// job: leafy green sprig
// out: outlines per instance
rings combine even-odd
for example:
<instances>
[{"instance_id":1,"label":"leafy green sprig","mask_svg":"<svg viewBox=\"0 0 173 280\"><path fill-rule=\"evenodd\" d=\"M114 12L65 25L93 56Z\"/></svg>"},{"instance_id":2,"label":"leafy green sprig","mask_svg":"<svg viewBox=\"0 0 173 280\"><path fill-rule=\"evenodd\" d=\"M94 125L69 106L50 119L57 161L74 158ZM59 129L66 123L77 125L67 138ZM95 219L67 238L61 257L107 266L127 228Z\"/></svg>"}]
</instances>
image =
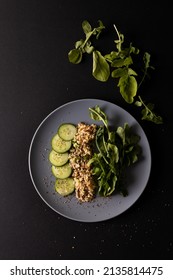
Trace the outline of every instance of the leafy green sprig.
<instances>
[{"instance_id":1,"label":"leafy green sprig","mask_svg":"<svg viewBox=\"0 0 173 280\"><path fill-rule=\"evenodd\" d=\"M145 120L151 121L157 124L162 124L163 122L163 120L161 116L157 115L154 113L154 109L155 105L151 103L146 104L143 100L141 96L139 95L138 94L138 99L135 103L135 105L139 107L143 107L142 112L141 110L142 115L142 119ZM146 52L143 57L144 67L143 76L138 86L138 90L142 84L145 79L145 78L148 74L148 69L150 68L154 69L154 67L150 66L150 54Z\"/></svg>"},{"instance_id":2,"label":"leafy green sprig","mask_svg":"<svg viewBox=\"0 0 173 280\"><path fill-rule=\"evenodd\" d=\"M130 128L126 122L123 127L119 127L114 130L110 130L108 123L108 119L105 113L101 110L99 106L95 106L94 108L89 108L91 118L96 121L101 121L103 124L103 126L99 126L96 133L95 142L97 150L89 161L88 163L92 168L93 174L97 181L98 185L98 194L105 196L109 196L115 191L125 196L128 194L122 183L122 176L127 167L133 164L138 161L140 153L140 147L138 143L141 138L137 135L133 134Z\"/></svg>"},{"instance_id":3,"label":"leafy green sprig","mask_svg":"<svg viewBox=\"0 0 173 280\"><path fill-rule=\"evenodd\" d=\"M81 39L75 43L75 48L71 50L68 54L69 61L74 64L79 64L82 60L84 53L92 54L93 65L92 68L92 74L94 78L102 82L106 82L110 76L118 81L117 85L119 89L122 96L127 103L132 104L132 103L141 108L142 120L147 120L159 124L163 122L162 117L155 114L153 110L155 105L151 103L146 104L142 98L138 93L138 91L145 79L148 74L148 70L153 68L150 64L150 54L147 52L144 53L143 58L143 73L142 78L138 84L137 80L138 74L133 68L134 64L133 56L139 55L140 51L130 43L129 47L124 47L124 35L118 31L117 27L114 25L118 38L114 41L115 43L115 49L108 54L102 55L100 51L96 50L92 43L92 39L94 36L97 40L101 33L105 28L101 20L98 21L98 27L92 28L89 22L86 20L82 22L82 28L85 35L85 39Z\"/></svg>"}]
</instances>

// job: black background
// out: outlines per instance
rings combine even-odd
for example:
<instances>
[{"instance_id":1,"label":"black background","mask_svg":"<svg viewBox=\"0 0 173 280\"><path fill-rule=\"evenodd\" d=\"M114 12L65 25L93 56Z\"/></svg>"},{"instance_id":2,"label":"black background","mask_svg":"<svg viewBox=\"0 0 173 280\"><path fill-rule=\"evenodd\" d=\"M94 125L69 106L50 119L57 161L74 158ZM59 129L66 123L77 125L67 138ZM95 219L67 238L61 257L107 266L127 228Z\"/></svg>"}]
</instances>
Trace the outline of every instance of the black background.
<instances>
[{"instance_id":1,"label":"black background","mask_svg":"<svg viewBox=\"0 0 173 280\"><path fill-rule=\"evenodd\" d=\"M172 259L173 253L173 242L172 219L173 208L172 159L173 154L171 137L172 133L172 49L172 11L169 1L102 1L56 0L42 1L0 0L0 259ZM106 100L119 105L130 112L141 124L149 140L152 154L152 167L150 179L144 192L137 202L126 212L115 218L104 222L94 223L85 223L69 220L59 215L52 210L41 200L32 184L28 169L28 158L29 146L33 135L40 122L52 111L64 103L81 98L97 98ZM157 112L164 117L164 125L157 125L140 120L140 114L136 107L125 104L116 88L115 82L111 79L106 83L100 83L91 76L91 63L90 58L78 66L68 63L67 52L73 48L75 42L84 36L80 25L84 19L88 19L93 26L97 26L97 20L101 19L107 28L100 38L99 45L101 51L106 52L113 50L114 46L115 32L113 28L114 22L124 35L127 42L131 41L141 50L150 52L155 69L151 74L151 79L146 81L143 90L146 99L155 103Z\"/></svg>"}]
</instances>

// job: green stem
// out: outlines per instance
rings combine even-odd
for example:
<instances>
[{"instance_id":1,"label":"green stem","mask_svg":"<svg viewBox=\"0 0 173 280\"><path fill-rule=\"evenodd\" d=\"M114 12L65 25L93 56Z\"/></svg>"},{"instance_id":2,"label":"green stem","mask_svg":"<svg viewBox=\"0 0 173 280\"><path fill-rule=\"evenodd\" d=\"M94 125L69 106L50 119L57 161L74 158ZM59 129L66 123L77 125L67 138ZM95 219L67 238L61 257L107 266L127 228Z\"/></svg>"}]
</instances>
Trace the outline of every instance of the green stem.
<instances>
[{"instance_id":1,"label":"green stem","mask_svg":"<svg viewBox=\"0 0 173 280\"><path fill-rule=\"evenodd\" d=\"M91 34L88 36L86 36L86 38L84 42L81 46L81 48L84 48L86 44L95 31L95 27L93 30L94 31L88 32ZM87 34L88 34L88 33L87 32Z\"/></svg>"},{"instance_id":2,"label":"green stem","mask_svg":"<svg viewBox=\"0 0 173 280\"><path fill-rule=\"evenodd\" d=\"M107 124L103 118L98 112L91 108L89 108L89 110L98 116L105 126L108 131L109 131L108 125Z\"/></svg>"},{"instance_id":3,"label":"green stem","mask_svg":"<svg viewBox=\"0 0 173 280\"><path fill-rule=\"evenodd\" d=\"M96 142L95 140L96 146L99 152L103 158L107 165L108 164L109 164L107 160L101 150L98 143L98 137L96 134Z\"/></svg>"},{"instance_id":4,"label":"green stem","mask_svg":"<svg viewBox=\"0 0 173 280\"><path fill-rule=\"evenodd\" d=\"M121 40L120 35L118 30L115 24L113 25L115 29L118 36L119 43Z\"/></svg>"},{"instance_id":5,"label":"green stem","mask_svg":"<svg viewBox=\"0 0 173 280\"><path fill-rule=\"evenodd\" d=\"M141 97L140 94L138 97L143 106L151 113L152 113L152 112L144 102Z\"/></svg>"},{"instance_id":6,"label":"green stem","mask_svg":"<svg viewBox=\"0 0 173 280\"><path fill-rule=\"evenodd\" d=\"M139 89L143 82L147 74L147 67L144 72L144 74L138 86L138 90Z\"/></svg>"},{"instance_id":7,"label":"green stem","mask_svg":"<svg viewBox=\"0 0 173 280\"><path fill-rule=\"evenodd\" d=\"M116 41L116 45L119 53L121 52L121 46L122 42L121 41L121 37L119 32L115 24L113 25L116 31L118 37L118 41Z\"/></svg>"}]
</instances>

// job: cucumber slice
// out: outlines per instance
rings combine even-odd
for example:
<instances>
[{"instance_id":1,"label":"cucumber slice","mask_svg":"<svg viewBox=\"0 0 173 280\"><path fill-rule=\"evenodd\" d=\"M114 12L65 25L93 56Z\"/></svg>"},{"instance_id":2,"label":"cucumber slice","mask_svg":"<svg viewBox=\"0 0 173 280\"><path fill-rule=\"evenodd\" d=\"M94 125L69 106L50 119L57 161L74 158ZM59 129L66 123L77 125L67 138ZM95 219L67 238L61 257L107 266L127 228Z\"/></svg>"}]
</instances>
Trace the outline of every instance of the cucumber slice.
<instances>
[{"instance_id":1,"label":"cucumber slice","mask_svg":"<svg viewBox=\"0 0 173 280\"><path fill-rule=\"evenodd\" d=\"M68 162L68 158L69 156L68 152L62 153L57 153L56 151L52 150L49 155L49 161L50 161L52 165L57 166L61 166L67 163Z\"/></svg>"},{"instance_id":2,"label":"cucumber slice","mask_svg":"<svg viewBox=\"0 0 173 280\"><path fill-rule=\"evenodd\" d=\"M65 141L57 134L59 133L55 134L53 138L52 139L52 146L53 150L59 153L64 153L68 151L71 147L72 143L71 140L67 141Z\"/></svg>"},{"instance_id":3,"label":"cucumber slice","mask_svg":"<svg viewBox=\"0 0 173 280\"><path fill-rule=\"evenodd\" d=\"M74 186L74 181L72 177L68 177L70 178L62 179L57 179L55 183L55 187L56 193L57 191L60 195L65 196L66 196L74 192L75 187Z\"/></svg>"},{"instance_id":4,"label":"cucumber slice","mask_svg":"<svg viewBox=\"0 0 173 280\"><path fill-rule=\"evenodd\" d=\"M52 168L52 172L55 177L61 179L65 179L69 177L70 177L71 173L72 173L72 169L69 163L64 164L66 165L60 166L54 166L53 164Z\"/></svg>"},{"instance_id":5,"label":"cucumber slice","mask_svg":"<svg viewBox=\"0 0 173 280\"><path fill-rule=\"evenodd\" d=\"M75 126L73 124L65 123L63 124L62 124L59 126L58 133L61 138L66 141L72 140L73 139L75 135L77 130Z\"/></svg>"}]
</instances>

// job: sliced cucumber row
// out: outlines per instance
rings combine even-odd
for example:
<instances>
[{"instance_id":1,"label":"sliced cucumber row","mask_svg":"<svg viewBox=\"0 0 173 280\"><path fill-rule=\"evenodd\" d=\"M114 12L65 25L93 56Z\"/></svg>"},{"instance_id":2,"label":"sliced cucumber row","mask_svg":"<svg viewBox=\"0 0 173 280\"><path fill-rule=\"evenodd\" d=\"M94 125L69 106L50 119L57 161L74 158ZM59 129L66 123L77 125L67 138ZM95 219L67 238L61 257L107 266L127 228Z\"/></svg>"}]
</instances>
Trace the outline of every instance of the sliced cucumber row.
<instances>
[{"instance_id":1,"label":"sliced cucumber row","mask_svg":"<svg viewBox=\"0 0 173 280\"><path fill-rule=\"evenodd\" d=\"M72 141L76 133L76 127L72 124L66 123L59 125L58 131L53 137L51 143L52 149L50 153L49 154L49 160L52 165L52 169L51 167L52 172L56 179L55 184L55 189L60 195L65 196L66 196L74 192L74 181L72 177L71 178L72 169L69 163L69 155L68 151L69 151L72 145Z\"/></svg>"}]
</instances>

